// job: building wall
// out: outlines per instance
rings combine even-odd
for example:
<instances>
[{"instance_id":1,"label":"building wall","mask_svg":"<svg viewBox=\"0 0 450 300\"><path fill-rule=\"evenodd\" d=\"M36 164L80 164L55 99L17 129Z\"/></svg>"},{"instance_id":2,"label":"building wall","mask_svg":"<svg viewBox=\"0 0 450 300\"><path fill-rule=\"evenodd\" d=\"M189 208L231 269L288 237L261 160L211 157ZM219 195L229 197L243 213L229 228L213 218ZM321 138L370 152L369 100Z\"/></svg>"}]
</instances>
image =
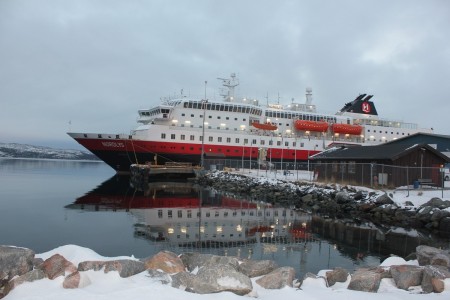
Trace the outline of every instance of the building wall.
<instances>
[{"instance_id":1,"label":"building wall","mask_svg":"<svg viewBox=\"0 0 450 300\"><path fill-rule=\"evenodd\" d=\"M317 176L318 181L344 184L359 185L373 187L385 186L390 188L409 185L413 185L416 180L421 179L431 179L435 186L442 186L442 178L439 170L440 166L445 164L445 160L428 150L423 151L419 148L392 161L386 160L361 160L349 159L323 160L319 163L314 161L313 168Z\"/></svg>"}]
</instances>

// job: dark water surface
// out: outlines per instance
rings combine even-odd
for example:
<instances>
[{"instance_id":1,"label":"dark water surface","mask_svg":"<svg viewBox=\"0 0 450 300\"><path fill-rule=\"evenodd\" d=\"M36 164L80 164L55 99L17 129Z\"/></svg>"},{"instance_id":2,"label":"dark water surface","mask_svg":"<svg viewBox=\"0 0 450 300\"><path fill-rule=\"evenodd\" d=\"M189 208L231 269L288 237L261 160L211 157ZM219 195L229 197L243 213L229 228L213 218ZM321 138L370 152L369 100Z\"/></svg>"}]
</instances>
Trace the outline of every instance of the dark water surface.
<instances>
[{"instance_id":1,"label":"dark water surface","mask_svg":"<svg viewBox=\"0 0 450 300\"><path fill-rule=\"evenodd\" d=\"M168 250L178 253L194 251L256 259L273 259L281 266L293 266L298 275L341 266L350 270L362 266L376 266L389 254L405 256L414 251L416 245L427 244L448 248L448 241L427 234L395 228L382 228L369 224L356 224L304 214L289 208L275 207L264 203L239 199L221 192L201 189L185 181L168 181L152 182L142 190L136 190L130 186L128 177L115 175L114 171L104 163L44 160L0 159L0 244L27 247L40 254L63 245L73 244L89 248L104 256L134 255L141 258L153 255L162 250Z\"/></svg>"}]
</instances>

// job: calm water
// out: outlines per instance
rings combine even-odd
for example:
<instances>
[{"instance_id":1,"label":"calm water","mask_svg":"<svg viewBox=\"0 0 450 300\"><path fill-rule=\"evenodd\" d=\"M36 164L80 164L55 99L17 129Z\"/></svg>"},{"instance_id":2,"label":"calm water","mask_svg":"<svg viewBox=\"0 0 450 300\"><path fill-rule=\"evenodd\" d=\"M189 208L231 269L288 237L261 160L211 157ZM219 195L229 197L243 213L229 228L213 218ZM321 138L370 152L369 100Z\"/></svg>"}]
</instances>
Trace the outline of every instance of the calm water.
<instances>
[{"instance_id":1,"label":"calm water","mask_svg":"<svg viewBox=\"0 0 450 300\"><path fill-rule=\"evenodd\" d=\"M0 244L28 247L40 254L62 245L73 244L90 248L103 256L133 255L137 257L147 257L161 250L168 250L178 253L193 251L223 255L235 255L243 258L264 259L274 259L279 265L295 267L298 277L302 274L340 266L351 270L359 266L376 265L390 253L407 256L420 244L432 244L448 248L448 240L442 239L413 231L398 229L381 228L366 224L360 226L303 214L288 208L275 207L257 202L247 201L216 191L201 189L187 182L153 182L138 191L130 186L128 177L115 175L113 170L103 163L43 160L0 159Z\"/></svg>"}]
</instances>

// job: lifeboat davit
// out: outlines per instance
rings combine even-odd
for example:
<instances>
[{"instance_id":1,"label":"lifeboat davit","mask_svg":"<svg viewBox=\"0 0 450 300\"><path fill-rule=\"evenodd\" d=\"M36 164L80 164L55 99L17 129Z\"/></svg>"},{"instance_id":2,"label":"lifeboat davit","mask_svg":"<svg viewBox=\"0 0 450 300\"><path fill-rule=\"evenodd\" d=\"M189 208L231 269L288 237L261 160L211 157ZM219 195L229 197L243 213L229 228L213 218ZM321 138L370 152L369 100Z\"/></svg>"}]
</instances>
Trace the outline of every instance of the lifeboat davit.
<instances>
[{"instance_id":1,"label":"lifeboat davit","mask_svg":"<svg viewBox=\"0 0 450 300\"><path fill-rule=\"evenodd\" d=\"M362 133L363 127L359 125L343 124L334 124L333 123L332 128L333 133L338 133L355 135L359 135Z\"/></svg>"},{"instance_id":2,"label":"lifeboat davit","mask_svg":"<svg viewBox=\"0 0 450 300\"><path fill-rule=\"evenodd\" d=\"M322 132L326 132L328 129L329 125L327 122L323 121L314 121L300 120L296 120L294 123L294 127L298 130L309 131Z\"/></svg>"},{"instance_id":3,"label":"lifeboat davit","mask_svg":"<svg viewBox=\"0 0 450 300\"><path fill-rule=\"evenodd\" d=\"M276 130L278 127L275 125L271 123L259 123L256 122L252 123L252 126L258 129L267 130Z\"/></svg>"}]
</instances>

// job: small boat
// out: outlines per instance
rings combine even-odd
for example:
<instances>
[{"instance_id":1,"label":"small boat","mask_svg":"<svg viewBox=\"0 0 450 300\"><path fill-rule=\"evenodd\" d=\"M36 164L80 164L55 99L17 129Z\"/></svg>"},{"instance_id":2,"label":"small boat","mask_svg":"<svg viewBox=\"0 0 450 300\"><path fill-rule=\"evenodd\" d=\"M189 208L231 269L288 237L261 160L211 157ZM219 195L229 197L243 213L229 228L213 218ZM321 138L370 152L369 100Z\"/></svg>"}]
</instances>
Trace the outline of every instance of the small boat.
<instances>
[{"instance_id":1,"label":"small boat","mask_svg":"<svg viewBox=\"0 0 450 300\"><path fill-rule=\"evenodd\" d=\"M267 130L277 130L277 125L270 123L262 123L254 122L253 121L252 126L258 129Z\"/></svg>"},{"instance_id":2,"label":"small boat","mask_svg":"<svg viewBox=\"0 0 450 300\"><path fill-rule=\"evenodd\" d=\"M363 128L363 127L359 125L343 124L332 124L332 129L333 133L338 133L354 135L361 135Z\"/></svg>"},{"instance_id":3,"label":"small boat","mask_svg":"<svg viewBox=\"0 0 450 300\"><path fill-rule=\"evenodd\" d=\"M308 131L323 132L327 132L329 125L327 122L323 121L316 121L300 120L296 120L294 123L294 127L298 130Z\"/></svg>"}]
</instances>

